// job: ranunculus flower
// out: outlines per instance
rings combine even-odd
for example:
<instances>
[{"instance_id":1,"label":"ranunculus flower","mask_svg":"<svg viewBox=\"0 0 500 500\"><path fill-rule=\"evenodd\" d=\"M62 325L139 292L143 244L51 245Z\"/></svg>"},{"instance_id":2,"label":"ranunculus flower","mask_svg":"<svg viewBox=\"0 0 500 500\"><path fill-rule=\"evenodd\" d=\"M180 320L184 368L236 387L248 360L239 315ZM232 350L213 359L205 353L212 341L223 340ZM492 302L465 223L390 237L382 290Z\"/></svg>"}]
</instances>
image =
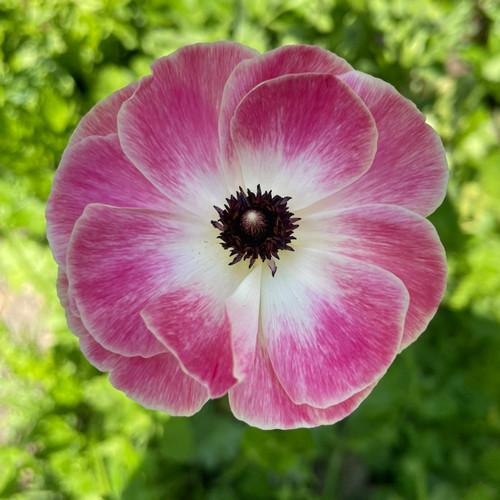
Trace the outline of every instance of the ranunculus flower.
<instances>
[{"instance_id":1,"label":"ranunculus flower","mask_svg":"<svg viewBox=\"0 0 500 500\"><path fill-rule=\"evenodd\" d=\"M100 370L110 372L110 383L144 406L174 415L193 415L209 399L227 394L234 416L260 428L294 428L333 423L351 413L370 392L399 353L418 337L435 313L445 289L445 253L433 226L425 219L444 199L448 174L442 142L416 107L387 83L352 69L346 61L319 47L289 45L262 55L238 43L221 42L186 47L153 63L152 74L100 101L82 120L72 136L55 176L47 208L47 234L59 270L58 289L70 328L79 338L83 354Z\"/></svg>"}]
</instances>

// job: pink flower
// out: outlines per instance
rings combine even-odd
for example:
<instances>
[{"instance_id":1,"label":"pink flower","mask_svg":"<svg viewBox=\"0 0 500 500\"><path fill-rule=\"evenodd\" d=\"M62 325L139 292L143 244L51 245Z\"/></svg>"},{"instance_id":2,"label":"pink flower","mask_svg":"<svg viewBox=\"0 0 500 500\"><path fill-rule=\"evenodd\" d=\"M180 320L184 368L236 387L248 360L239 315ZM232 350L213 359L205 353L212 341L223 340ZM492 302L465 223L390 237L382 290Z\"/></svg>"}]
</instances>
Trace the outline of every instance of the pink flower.
<instances>
[{"instance_id":1,"label":"pink flower","mask_svg":"<svg viewBox=\"0 0 500 500\"><path fill-rule=\"evenodd\" d=\"M435 313L445 290L446 269L444 250L432 225L425 218L443 201L448 175L443 145L417 108L387 83L352 69L346 61L316 46L285 46L262 55L233 42L188 46L153 63L152 74L99 102L82 120L72 136L55 176L47 208L47 237L60 270L58 288L70 329L79 337L82 352L98 369L110 372L110 383L144 406L174 415L193 415L209 399L227 394L234 416L260 428L292 428L334 423L352 412L370 392L398 354L418 337Z\"/></svg>"}]
</instances>

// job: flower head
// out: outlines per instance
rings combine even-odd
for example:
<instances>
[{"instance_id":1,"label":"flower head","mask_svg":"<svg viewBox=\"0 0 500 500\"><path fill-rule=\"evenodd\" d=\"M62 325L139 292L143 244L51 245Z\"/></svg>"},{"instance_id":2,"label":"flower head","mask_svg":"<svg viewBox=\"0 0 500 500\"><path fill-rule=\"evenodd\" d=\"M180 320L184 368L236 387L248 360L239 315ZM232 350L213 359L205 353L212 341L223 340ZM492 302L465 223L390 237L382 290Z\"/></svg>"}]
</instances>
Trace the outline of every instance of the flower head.
<instances>
[{"instance_id":1,"label":"flower head","mask_svg":"<svg viewBox=\"0 0 500 500\"><path fill-rule=\"evenodd\" d=\"M71 138L55 176L47 208L47 236L59 268L58 291L70 328L79 338L84 355L100 370L109 371L111 383L144 406L177 415L192 415L209 399L228 394L232 411L238 418L261 428L289 428L333 423L351 413L370 392L398 354L421 334L437 309L445 288L446 268L443 248L432 225L425 218L443 201L448 174L443 146L418 109L387 83L352 69L346 61L316 46L287 46L262 54L233 42L188 46L153 63L152 74L100 101L81 121Z\"/></svg>"}]
</instances>

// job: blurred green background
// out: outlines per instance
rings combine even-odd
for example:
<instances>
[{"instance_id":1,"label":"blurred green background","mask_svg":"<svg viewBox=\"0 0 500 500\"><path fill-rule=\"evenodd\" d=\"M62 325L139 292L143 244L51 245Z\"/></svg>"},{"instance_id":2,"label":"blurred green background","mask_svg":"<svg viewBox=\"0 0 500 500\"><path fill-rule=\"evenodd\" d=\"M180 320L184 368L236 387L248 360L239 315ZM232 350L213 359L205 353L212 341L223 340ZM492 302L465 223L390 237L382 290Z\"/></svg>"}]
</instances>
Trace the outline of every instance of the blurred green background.
<instances>
[{"instance_id":1,"label":"blurred green background","mask_svg":"<svg viewBox=\"0 0 500 500\"><path fill-rule=\"evenodd\" d=\"M352 499L487 500L500 498L500 3L495 0L355 0L348 2L337 0L0 0L0 497L11 499L283 499ZM451 174L447 200L432 217L448 253L449 281L446 297L434 320L419 341L403 353L359 410L336 426L306 430L266 432L251 428L233 418L224 399L210 403L194 418L175 418L143 409L110 386L105 375L95 369L81 356L76 338L69 333L55 290L56 269L45 236L44 208L54 172L72 129L96 101L147 73L150 62L188 43L231 38L263 51L288 43L318 44L344 57L356 68L385 79L417 104L440 134L447 150Z\"/></svg>"}]
</instances>

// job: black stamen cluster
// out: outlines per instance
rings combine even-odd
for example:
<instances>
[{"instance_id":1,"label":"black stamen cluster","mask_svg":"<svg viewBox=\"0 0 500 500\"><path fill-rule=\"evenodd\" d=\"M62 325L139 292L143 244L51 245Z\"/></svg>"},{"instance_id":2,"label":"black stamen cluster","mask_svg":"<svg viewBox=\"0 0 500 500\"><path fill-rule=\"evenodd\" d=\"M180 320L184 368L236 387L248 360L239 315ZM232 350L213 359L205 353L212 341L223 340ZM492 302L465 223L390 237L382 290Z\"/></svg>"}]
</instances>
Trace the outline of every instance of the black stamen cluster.
<instances>
[{"instance_id":1,"label":"black stamen cluster","mask_svg":"<svg viewBox=\"0 0 500 500\"><path fill-rule=\"evenodd\" d=\"M219 215L219 221L211 221L212 225L222 232L217 238L223 240L221 244L224 249L230 249L230 256L234 256L233 260L228 265L232 265L242 260L250 259L249 268L260 258L264 261L274 258L279 259L278 251L283 250L293 250L289 243L296 238L292 235L300 218L291 218L294 214L288 211L287 204L291 197L272 196L272 191L262 193L260 186L258 184L256 195L249 190L245 193L241 187L236 194L227 199L223 209L214 207ZM250 230L248 222L248 215L242 222L242 218L249 209L263 215L259 217L259 226L258 231Z\"/></svg>"}]
</instances>

